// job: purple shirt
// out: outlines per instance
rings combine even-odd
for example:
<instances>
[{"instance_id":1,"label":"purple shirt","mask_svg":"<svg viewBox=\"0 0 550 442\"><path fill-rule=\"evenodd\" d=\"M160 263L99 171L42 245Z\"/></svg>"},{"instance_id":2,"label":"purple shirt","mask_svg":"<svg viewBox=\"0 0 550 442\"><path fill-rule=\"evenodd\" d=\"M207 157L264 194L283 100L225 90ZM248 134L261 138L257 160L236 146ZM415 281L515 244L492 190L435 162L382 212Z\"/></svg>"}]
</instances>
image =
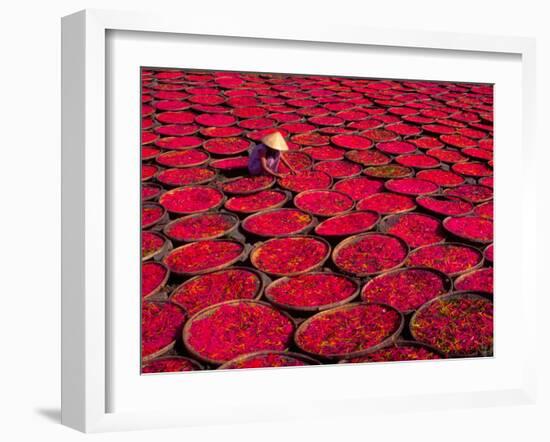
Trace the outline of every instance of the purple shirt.
<instances>
[{"instance_id":1,"label":"purple shirt","mask_svg":"<svg viewBox=\"0 0 550 442\"><path fill-rule=\"evenodd\" d=\"M249 173L252 175L259 175L263 173L263 170L261 162L261 158L265 156L268 168L274 172L277 172L280 159L280 152L269 148L263 144L259 143L254 146L251 151L249 156L248 167Z\"/></svg>"}]
</instances>

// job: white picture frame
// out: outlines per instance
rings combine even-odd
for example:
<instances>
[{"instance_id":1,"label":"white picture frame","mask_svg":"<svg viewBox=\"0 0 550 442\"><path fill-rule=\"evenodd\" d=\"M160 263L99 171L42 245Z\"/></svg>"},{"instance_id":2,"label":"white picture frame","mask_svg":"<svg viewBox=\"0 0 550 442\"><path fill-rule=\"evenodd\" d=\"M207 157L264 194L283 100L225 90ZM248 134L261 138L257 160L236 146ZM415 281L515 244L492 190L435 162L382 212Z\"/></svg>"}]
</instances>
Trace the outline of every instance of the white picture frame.
<instances>
[{"instance_id":1,"label":"white picture frame","mask_svg":"<svg viewBox=\"0 0 550 442\"><path fill-rule=\"evenodd\" d=\"M535 375L536 361L534 357L536 304L535 269L535 192L525 192L534 176L529 176L534 157L535 41L527 38L407 31L391 32L387 30L333 26L329 32L313 25L296 27L291 23L241 23L203 20L199 17L184 24L176 16L87 10L63 18L62 25L62 310L62 423L85 432L269 420L289 418L323 417L330 413L363 414L382 408L392 413L414 407L427 409L533 403L535 395ZM200 404L192 410L139 406L134 409L113 407L110 397L118 378L111 373L114 357L110 340L116 332L116 314L111 311L112 264L119 258L110 255L114 232L112 184L120 170L108 147L119 138L108 130L107 120L118 118L116 109L109 108L111 72L108 68L117 52L109 51L109 34L137 33L144 38L197 36L269 42L273 45L334 45L334 51L371 47L381 51L400 48L402 55L409 50L427 49L435 57L448 53L467 53L480 60L492 53L515 57L520 70L521 127L514 133L520 144L525 187L516 191L524 210L517 217L521 239L510 251L521 256L521 278L516 282L521 291L521 315L518 319L523 328L524 351L518 354L513 377L487 389L477 387L459 392L439 391L436 383L427 394L401 394L397 391L371 396L360 389L356 395L339 395L336 390L327 393L327 398L311 398L309 407L275 404L271 407L252 402L247 394L231 409L219 398L210 398L210 412L206 414L206 404ZM276 386L278 382L302 382L307 392L307 379L296 377L299 370L257 371L246 373L205 373L209 379L196 377L196 384L207 382L234 395L236 386L246 383L257 386L271 379ZM418 375L427 375L428 365L374 365L371 372L413 370ZM144 390L172 388L168 376L156 376ZM351 380L359 375L364 366L346 367ZM463 361L448 361L451 370L464 370ZM491 370L490 366L483 367L484 361L466 361L480 370ZM333 369L322 368L325 379L336 379ZM515 226L503 223L497 230L497 236ZM498 167L505 168L512 164L503 154ZM497 175L497 191L507 183ZM505 278L505 257L500 275ZM498 292L499 276L497 271L496 284ZM138 121L137 110L132 120ZM494 360L499 361L498 349Z\"/></svg>"}]
</instances>

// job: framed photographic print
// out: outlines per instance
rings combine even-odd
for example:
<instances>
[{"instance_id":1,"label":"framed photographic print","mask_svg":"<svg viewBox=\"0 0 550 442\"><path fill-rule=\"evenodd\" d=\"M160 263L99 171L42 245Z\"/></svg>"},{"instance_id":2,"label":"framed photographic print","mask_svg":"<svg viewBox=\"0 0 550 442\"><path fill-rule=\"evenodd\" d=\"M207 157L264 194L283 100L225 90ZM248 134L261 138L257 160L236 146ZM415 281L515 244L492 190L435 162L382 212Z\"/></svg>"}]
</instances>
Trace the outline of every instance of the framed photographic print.
<instances>
[{"instance_id":1,"label":"framed photographic print","mask_svg":"<svg viewBox=\"0 0 550 442\"><path fill-rule=\"evenodd\" d=\"M534 206L518 179L532 150L533 42L527 39L334 28L328 37L311 28L235 27L213 23L180 24L168 17L86 10L63 19L63 423L84 431L188 425L365 413L384 405L389 412L420 405L434 408L532 402L534 375L528 356L534 343L533 260ZM289 394L299 389L302 395L289 402Z\"/></svg>"}]
</instances>

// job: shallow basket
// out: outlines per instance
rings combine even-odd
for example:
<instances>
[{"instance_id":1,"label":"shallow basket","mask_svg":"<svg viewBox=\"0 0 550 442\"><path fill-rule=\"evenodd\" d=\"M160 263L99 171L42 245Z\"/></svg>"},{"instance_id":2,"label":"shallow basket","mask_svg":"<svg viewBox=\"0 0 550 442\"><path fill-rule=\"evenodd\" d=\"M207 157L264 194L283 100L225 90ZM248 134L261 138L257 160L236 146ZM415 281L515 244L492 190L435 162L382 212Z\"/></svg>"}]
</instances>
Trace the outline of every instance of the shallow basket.
<instances>
[{"instance_id":1,"label":"shallow basket","mask_svg":"<svg viewBox=\"0 0 550 442\"><path fill-rule=\"evenodd\" d=\"M264 242L260 242L256 243L250 252L250 260L252 265L259 270L269 275L282 277L285 276L294 276L302 274L321 268L326 261L329 257L331 253L331 247L329 243L324 239L316 236L308 235L291 235L289 236L282 236L278 238L273 238ZM264 245L271 241L278 240L284 238L312 238L321 242L327 247L327 251L322 259L317 263L313 265L306 269L299 271L287 273L275 273L267 271L258 267L257 264L257 258L258 250Z\"/></svg>"},{"instance_id":2,"label":"shallow basket","mask_svg":"<svg viewBox=\"0 0 550 442\"><path fill-rule=\"evenodd\" d=\"M427 302L423 305L414 313L409 322L409 330L411 335L417 342L424 343L424 342L420 340L414 331L414 324L418 315L425 309L434 302L442 300L460 297L464 297L481 298L486 300L488 299L492 301L492 297L487 295L487 293L471 291L461 291L459 292L455 292L435 298ZM464 354L450 353L445 355L448 357L469 357L486 356L486 354L475 352L474 353ZM487 353L492 353L492 349ZM430 345L428 342L424 344Z\"/></svg>"},{"instance_id":3,"label":"shallow basket","mask_svg":"<svg viewBox=\"0 0 550 442\"><path fill-rule=\"evenodd\" d=\"M194 242L201 241L216 239L225 236L229 235L238 229L239 225L239 218L235 215L230 213L224 212L200 212L202 213L197 213L178 218L168 223L164 226L163 231L164 235L174 241L180 243ZM169 230L173 225L185 220L196 218L210 214L212 214L215 213L232 219L233 225L228 229L218 234L198 239L179 239L169 235Z\"/></svg>"},{"instance_id":4,"label":"shallow basket","mask_svg":"<svg viewBox=\"0 0 550 442\"><path fill-rule=\"evenodd\" d=\"M269 293L272 288L289 280L292 277L283 277L273 281L265 288L264 293L265 298L272 304L282 309L293 312L306 313L315 313L335 308L352 302L360 293L360 285L359 281L348 276L329 272L320 272L310 272L306 274L308 275L325 274L343 277L355 284L356 288L354 292L345 299L329 304L314 306L308 306L298 307L281 303L274 300L274 298Z\"/></svg>"},{"instance_id":5,"label":"shallow basket","mask_svg":"<svg viewBox=\"0 0 550 442\"><path fill-rule=\"evenodd\" d=\"M317 218L309 213L297 208L276 208L272 209L269 209L257 212L247 217L242 221L241 226L244 231L249 235L261 237L278 238L291 235L306 234L318 224ZM280 211L298 211L302 212L311 217L310 223L302 228L294 232L279 234L273 234L269 233L263 234L259 232L254 232L250 231L247 227L247 222L256 217L270 213Z\"/></svg>"},{"instance_id":6,"label":"shallow basket","mask_svg":"<svg viewBox=\"0 0 550 442\"><path fill-rule=\"evenodd\" d=\"M259 352L249 353L237 357L221 365L217 370L233 369L232 365L240 363L245 362L250 359L252 359L260 356L275 355L287 356L292 358L306 363L306 366L311 365L319 365L322 363L315 359L303 354L293 352L283 351L261 351ZM260 368L270 368L268 367L257 367ZM286 368L284 367L276 367L279 368Z\"/></svg>"},{"instance_id":7,"label":"shallow basket","mask_svg":"<svg viewBox=\"0 0 550 442\"><path fill-rule=\"evenodd\" d=\"M236 257L222 264L204 269L200 270L193 271L187 272L178 271L171 269L170 270L173 275L186 276L191 276L200 275L206 273L210 273L219 270L224 269L230 266L239 261L244 261L246 258L250 249L248 245L234 239L216 239L210 241L228 241L236 243L242 245L242 250L240 254ZM193 246L193 245L205 241L194 241L196 242L191 242L176 248L170 252L173 253L186 248Z\"/></svg>"},{"instance_id":8,"label":"shallow basket","mask_svg":"<svg viewBox=\"0 0 550 442\"><path fill-rule=\"evenodd\" d=\"M359 302L357 303L353 303L320 312L301 323L295 332L294 339L296 346L306 353L314 357L324 360L334 360L347 359L360 356L379 349L395 341L402 331L404 327L404 315L396 309L388 305L379 303L367 303ZM365 349L347 353L326 355L313 353L302 348L300 346L298 342L301 335L311 323L320 317L337 311L341 311L353 308L360 305L368 305L371 304L378 304L396 312L400 318L400 325L393 333L379 343Z\"/></svg>"},{"instance_id":9,"label":"shallow basket","mask_svg":"<svg viewBox=\"0 0 550 442\"><path fill-rule=\"evenodd\" d=\"M410 249L406 242L400 238L392 234L375 232L369 232L351 236L339 243L334 249L332 253L332 260L337 268L338 268L343 272L347 274L351 274L352 276L359 277L373 276L399 268L405 263L410 253ZM406 251L405 256L401 262L392 267L374 272L351 272L340 268L336 263L338 255L343 248L360 240L368 235L382 235L394 238L404 247Z\"/></svg>"},{"instance_id":10,"label":"shallow basket","mask_svg":"<svg viewBox=\"0 0 550 442\"><path fill-rule=\"evenodd\" d=\"M275 309L273 306L267 303L255 300L233 300L215 304L200 311L187 320L183 328L182 335L184 346L190 354L201 361L214 365L221 365L227 362L226 360L217 360L209 358L197 352L189 343L191 327L196 320L212 314L214 310L222 306L243 303L252 303L262 305L270 308ZM276 310L281 314L287 318L293 325L295 328L295 322L293 318L283 311Z\"/></svg>"}]
</instances>

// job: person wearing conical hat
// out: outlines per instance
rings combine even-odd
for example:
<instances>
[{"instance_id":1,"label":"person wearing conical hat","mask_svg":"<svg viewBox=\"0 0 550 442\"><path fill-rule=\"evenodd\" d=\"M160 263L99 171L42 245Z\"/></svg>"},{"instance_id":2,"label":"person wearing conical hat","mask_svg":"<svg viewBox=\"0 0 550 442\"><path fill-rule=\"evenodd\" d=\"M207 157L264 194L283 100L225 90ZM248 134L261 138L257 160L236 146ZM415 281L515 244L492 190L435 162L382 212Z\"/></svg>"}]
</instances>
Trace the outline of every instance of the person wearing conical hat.
<instances>
[{"instance_id":1,"label":"person wearing conical hat","mask_svg":"<svg viewBox=\"0 0 550 442\"><path fill-rule=\"evenodd\" d=\"M249 156L248 167L249 173L252 175L270 174L278 177L282 176L278 172L279 162L282 160L292 173L297 173L287 161L282 153L289 150L288 146L284 138L280 132L276 131L267 135L261 139L261 142L255 145L252 149Z\"/></svg>"}]
</instances>

